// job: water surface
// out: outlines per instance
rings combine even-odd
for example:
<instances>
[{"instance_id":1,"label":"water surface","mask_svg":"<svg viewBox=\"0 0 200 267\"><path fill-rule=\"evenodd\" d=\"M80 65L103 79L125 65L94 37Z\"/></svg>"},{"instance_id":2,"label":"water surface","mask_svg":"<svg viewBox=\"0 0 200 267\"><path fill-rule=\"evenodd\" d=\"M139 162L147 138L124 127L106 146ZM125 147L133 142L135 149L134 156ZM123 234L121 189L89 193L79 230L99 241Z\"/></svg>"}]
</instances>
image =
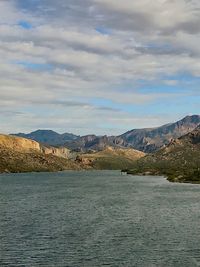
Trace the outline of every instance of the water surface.
<instances>
[{"instance_id":1,"label":"water surface","mask_svg":"<svg viewBox=\"0 0 200 267\"><path fill-rule=\"evenodd\" d=\"M161 177L152 177L122 176L119 172L108 171L74 172L70 171L59 173L15 174L0 175L0 267L35 267L39 266L52 267L97 267L102 266L125 267L134 266L149 267L153 266L164 267L175 267L200 266L200 186L187 184L171 184Z\"/></svg>"}]
</instances>

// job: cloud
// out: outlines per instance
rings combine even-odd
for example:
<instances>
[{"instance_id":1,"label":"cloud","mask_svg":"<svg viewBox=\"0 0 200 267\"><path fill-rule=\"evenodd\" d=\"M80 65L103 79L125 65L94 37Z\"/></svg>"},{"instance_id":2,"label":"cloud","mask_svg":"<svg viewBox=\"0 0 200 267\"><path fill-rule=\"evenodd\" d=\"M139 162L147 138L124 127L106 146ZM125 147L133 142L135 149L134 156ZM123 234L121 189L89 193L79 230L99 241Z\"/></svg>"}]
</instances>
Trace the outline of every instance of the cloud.
<instances>
[{"instance_id":1,"label":"cloud","mask_svg":"<svg viewBox=\"0 0 200 267\"><path fill-rule=\"evenodd\" d=\"M83 1L61 0L55 1L51 0L37 1L30 0L24 1L14 0L10 1L0 1L0 93L1 119L5 116L13 117L10 124L4 119L3 129L10 129L13 133L15 128L35 128L44 126L61 129L70 128L77 132L81 129L85 131L101 133L110 131L117 132L138 126L153 125L166 122L166 115L158 116L159 112L177 97L182 98L192 96L195 90L195 78L200 76L200 53L199 44L200 38L199 25L200 5L198 1L176 0L159 0L155 1L145 0L136 1L128 0L87 0ZM181 117L175 105L168 113L168 118ZM93 98L106 100L107 104L93 103ZM180 74L189 74L190 82L182 80ZM152 90L153 85L160 86L159 92ZM184 90L179 89L180 83ZM167 85L171 90L166 90Z\"/></svg>"},{"instance_id":2,"label":"cloud","mask_svg":"<svg viewBox=\"0 0 200 267\"><path fill-rule=\"evenodd\" d=\"M133 31L153 32L157 30L158 31L168 33L172 33L180 30L188 32L198 32L199 30L198 24L200 19L199 18L199 11L200 10L196 9L197 4L192 1L189 2L185 0L169 1L171 0L159 0L155 1L145 0L137 1L127 0L123 1L117 0L112 0L108 1L104 0L95 0L93 1L102 8L104 12L106 12L113 16L109 23L113 27L119 27L123 29L129 29Z\"/></svg>"}]
</instances>

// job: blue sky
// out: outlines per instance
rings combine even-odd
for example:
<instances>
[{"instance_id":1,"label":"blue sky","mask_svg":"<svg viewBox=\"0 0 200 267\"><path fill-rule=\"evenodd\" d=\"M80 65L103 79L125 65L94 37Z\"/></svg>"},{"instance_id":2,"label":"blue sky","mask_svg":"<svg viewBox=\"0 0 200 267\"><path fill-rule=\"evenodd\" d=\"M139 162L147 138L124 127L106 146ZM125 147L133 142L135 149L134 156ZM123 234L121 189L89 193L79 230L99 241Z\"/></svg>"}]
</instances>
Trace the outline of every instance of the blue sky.
<instances>
[{"instance_id":1,"label":"blue sky","mask_svg":"<svg viewBox=\"0 0 200 267\"><path fill-rule=\"evenodd\" d=\"M200 50L199 46L200 36L200 4L197 0L157 1L142 0L138 1L126 0L122 1L116 0L58 0L28 1L12 0L14 1L0 1L0 102L1 132L27 132L37 129L52 129L59 132L71 132L82 135L94 133L98 134L117 135L134 128L155 127L166 123L175 121L189 114L199 114L200 92L199 88L200 76Z\"/></svg>"},{"instance_id":2,"label":"blue sky","mask_svg":"<svg viewBox=\"0 0 200 267\"><path fill-rule=\"evenodd\" d=\"M32 24L25 20L23 21L24 20L18 22L18 24L19 26L25 29L29 30L33 28L32 25Z\"/></svg>"}]
</instances>

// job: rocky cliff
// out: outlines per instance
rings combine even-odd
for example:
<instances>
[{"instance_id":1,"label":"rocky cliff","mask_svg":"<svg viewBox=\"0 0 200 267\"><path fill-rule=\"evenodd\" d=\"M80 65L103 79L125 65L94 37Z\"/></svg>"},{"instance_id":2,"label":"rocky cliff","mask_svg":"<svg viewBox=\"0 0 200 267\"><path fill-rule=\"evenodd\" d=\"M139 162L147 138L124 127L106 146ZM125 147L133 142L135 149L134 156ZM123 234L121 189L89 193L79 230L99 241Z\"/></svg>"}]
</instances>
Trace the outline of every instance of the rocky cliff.
<instances>
[{"instance_id":1,"label":"rocky cliff","mask_svg":"<svg viewBox=\"0 0 200 267\"><path fill-rule=\"evenodd\" d=\"M0 134L0 146L1 148L5 148L13 150L20 152L28 152L35 151L40 152L41 150L41 146L38 142L31 140L23 138Z\"/></svg>"},{"instance_id":2,"label":"rocky cliff","mask_svg":"<svg viewBox=\"0 0 200 267\"><path fill-rule=\"evenodd\" d=\"M59 147L45 146L33 140L28 139L20 137L12 136L8 135L4 135L0 134L0 147L2 147L14 150L20 152L28 152L35 151L43 153L47 155L51 154L58 157L67 158L67 159L70 158L70 150L64 147Z\"/></svg>"},{"instance_id":3,"label":"rocky cliff","mask_svg":"<svg viewBox=\"0 0 200 267\"><path fill-rule=\"evenodd\" d=\"M69 169L80 169L83 167L76 162L72 161L68 159L69 154L69 150L65 148L61 148L45 147L37 142L35 141L19 137L10 136L6 135L0 135L0 172L21 172L44 171L57 171Z\"/></svg>"},{"instance_id":4,"label":"rocky cliff","mask_svg":"<svg viewBox=\"0 0 200 267\"><path fill-rule=\"evenodd\" d=\"M60 147L60 148L48 146L40 145L40 151L45 154L47 155L51 154L58 157L66 158L68 159L72 157L70 150L64 147Z\"/></svg>"}]
</instances>

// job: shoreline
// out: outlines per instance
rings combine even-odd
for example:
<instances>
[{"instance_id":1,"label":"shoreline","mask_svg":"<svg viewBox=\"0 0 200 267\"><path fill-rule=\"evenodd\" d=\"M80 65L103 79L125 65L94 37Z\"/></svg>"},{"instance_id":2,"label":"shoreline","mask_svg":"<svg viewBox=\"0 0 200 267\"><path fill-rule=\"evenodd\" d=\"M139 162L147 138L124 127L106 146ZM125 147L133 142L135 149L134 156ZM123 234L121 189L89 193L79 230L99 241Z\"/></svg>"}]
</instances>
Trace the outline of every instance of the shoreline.
<instances>
[{"instance_id":1,"label":"shoreline","mask_svg":"<svg viewBox=\"0 0 200 267\"><path fill-rule=\"evenodd\" d=\"M37 173L55 173L71 171L79 172L82 171L119 171L119 173L128 175L137 176L158 176L166 178L167 181L172 183L176 183L195 184L200 184L200 180L190 180L186 179L186 176L184 179L184 175L175 177L171 177L165 173L157 173L159 172L154 173L149 171L143 172L136 172L129 170L123 170L117 169L119 170L107 169L103 169L87 168L84 168L80 169L70 169L52 170L42 170L24 171L25 170L19 171L10 171L6 170L2 172L1 170L0 175L7 174L18 174Z\"/></svg>"},{"instance_id":2,"label":"shoreline","mask_svg":"<svg viewBox=\"0 0 200 267\"><path fill-rule=\"evenodd\" d=\"M166 180L172 183L177 183L194 184L200 184L200 180L190 180L186 179L186 176L184 179L184 175L180 176L180 175L176 177L171 177L165 173L155 173L147 171L148 172L142 172L140 173L134 172L130 170L124 171L126 170L121 170L122 173L126 173L127 175L140 176L161 176L166 178Z\"/></svg>"}]
</instances>

